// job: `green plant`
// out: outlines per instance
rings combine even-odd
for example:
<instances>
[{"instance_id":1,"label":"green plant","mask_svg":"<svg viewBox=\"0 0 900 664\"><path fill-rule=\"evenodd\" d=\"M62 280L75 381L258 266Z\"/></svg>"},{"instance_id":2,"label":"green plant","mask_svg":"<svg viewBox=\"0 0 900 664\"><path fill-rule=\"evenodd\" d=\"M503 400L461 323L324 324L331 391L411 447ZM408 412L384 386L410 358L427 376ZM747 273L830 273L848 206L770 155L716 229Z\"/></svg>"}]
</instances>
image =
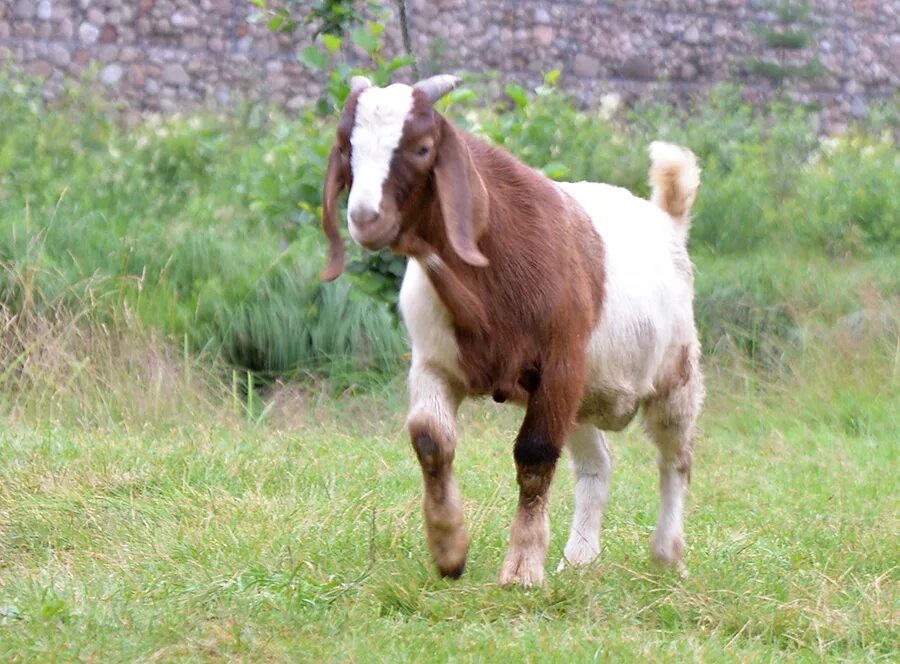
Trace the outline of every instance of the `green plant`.
<instances>
[{"instance_id":1,"label":"green plant","mask_svg":"<svg viewBox=\"0 0 900 664\"><path fill-rule=\"evenodd\" d=\"M369 60L364 66L351 66L340 52L345 46L345 38L334 35L326 35L321 38L321 45L311 44L300 51L299 58L301 62L312 70L327 73L327 85L324 93L317 103L317 110L323 115L334 115L342 109L350 90L349 82L353 75L366 75L377 85L388 85L395 73L414 64L415 58L409 54L387 57L383 54L383 35L385 27L384 23L377 20L371 20L349 33L350 42L367 53Z\"/></svg>"},{"instance_id":2,"label":"green plant","mask_svg":"<svg viewBox=\"0 0 900 664\"><path fill-rule=\"evenodd\" d=\"M248 0L260 10L250 15L249 20L254 23L264 21L269 29L276 32L290 32L302 25L314 27L313 38L323 35L341 36L354 25L364 21L365 13L358 8L359 3L354 0L316 0L312 2L303 2L304 7L298 8L299 0L284 0L276 4L268 0ZM368 6L370 10L381 6L375 2L369 2ZM304 10L301 14L300 9Z\"/></svg>"},{"instance_id":3,"label":"green plant","mask_svg":"<svg viewBox=\"0 0 900 664\"><path fill-rule=\"evenodd\" d=\"M900 199L896 194L898 184L896 174L900 169L900 162L895 143L885 137L880 140L861 135L851 135L833 147L820 152L814 162L806 167L805 177L799 182L799 191L792 209L794 217L805 227L805 241L826 250L828 254L837 256L871 252L889 255L900 251Z\"/></svg>"},{"instance_id":4,"label":"green plant","mask_svg":"<svg viewBox=\"0 0 900 664\"><path fill-rule=\"evenodd\" d=\"M368 298L348 283L323 285L316 274L324 259L319 247L321 184L332 137L311 110L292 120L249 112L240 116L154 119L125 132L113 123L108 110L85 103L46 108L39 100L39 90L11 79L0 79L0 111L13 129L0 137L0 304L16 312L32 302L35 307L77 306L91 283L92 319L112 321L126 306L148 323L179 340L186 338L192 350L206 352L266 375L321 375L352 379L353 372L391 372L405 346L389 303ZM283 277L288 273L297 283L289 289ZM275 321L264 329L259 320Z\"/></svg>"},{"instance_id":5,"label":"green plant","mask_svg":"<svg viewBox=\"0 0 900 664\"><path fill-rule=\"evenodd\" d=\"M257 106L231 116L152 117L126 131L115 123L109 107L77 88L60 105L45 105L37 88L18 78L0 75L0 114L7 129L0 137L0 305L15 313L27 306L48 311L90 300L90 316L102 324L120 319L124 308L180 347L186 338L190 351L218 356L266 381L282 376L333 377L336 384L356 382L355 373L393 372L405 347L396 316L396 299L406 260L386 252L366 253L348 240L348 272L337 285L322 286L316 274L325 262L320 226L321 189L335 121L307 109L290 119ZM491 107L471 86L453 91L442 108L450 119L499 144L554 177L612 182L646 196L647 144L658 137L689 145L698 155L704 172L691 233L692 255L700 265L712 259L738 263L777 248L781 254L886 259L896 256L899 176L891 119L897 116L896 102L873 108L872 120L840 139L819 141L807 113L780 103L758 110L745 103L738 88L719 89L688 113L650 104L609 114L578 107L555 87L553 73L536 92L510 86L505 104ZM796 333L795 315L777 287L745 289L741 283L756 284L754 271L779 274L778 268L752 263L740 279L698 281L698 307L709 344L723 335L712 327L717 320L739 323L736 345L757 358ZM803 274L785 273L784 281L804 280ZM823 302L836 298L831 292L820 294Z\"/></svg>"}]
</instances>

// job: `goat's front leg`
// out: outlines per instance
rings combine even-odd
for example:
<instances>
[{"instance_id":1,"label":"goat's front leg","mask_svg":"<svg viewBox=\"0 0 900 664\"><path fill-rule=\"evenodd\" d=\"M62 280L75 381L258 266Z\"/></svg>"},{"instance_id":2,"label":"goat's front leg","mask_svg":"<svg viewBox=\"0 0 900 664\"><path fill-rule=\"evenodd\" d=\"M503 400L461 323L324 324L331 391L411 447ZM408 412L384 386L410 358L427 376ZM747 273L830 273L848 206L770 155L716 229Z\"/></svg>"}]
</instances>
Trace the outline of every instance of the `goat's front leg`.
<instances>
[{"instance_id":1,"label":"goat's front leg","mask_svg":"<svg viewBox=\"0 0 900 664\"><path fill-rule=\"evenodd\" d=\"M544 578L544 569L549 541L549 517L547 507L549 491L563 444L573 426L583 390L583 377L562 366L552 373L544 372L537 390L531 394L523 424L518 434L514 449L518 483L520 490L518 510L511 527L509 548L499 577L500 584L506 586L518 583L524 586L540 585Z\"/></svg>"},{"instance_id":2,"label":"goat's front leg","mask_svg":"<svg viewBox=\"0 0 900 664\"><path fill-rule=\"evenodd\" d=\"M412 443L422 469L424 484L424 512L427 542L437 567L443 576L459 578L465 567L469 538L464 526L460 493L452 469L456 443L456 414L461 399L460 392L438 371L427 365L413 363L409 378L411 405L407 423Z\"/></svg>"}]
</instances>

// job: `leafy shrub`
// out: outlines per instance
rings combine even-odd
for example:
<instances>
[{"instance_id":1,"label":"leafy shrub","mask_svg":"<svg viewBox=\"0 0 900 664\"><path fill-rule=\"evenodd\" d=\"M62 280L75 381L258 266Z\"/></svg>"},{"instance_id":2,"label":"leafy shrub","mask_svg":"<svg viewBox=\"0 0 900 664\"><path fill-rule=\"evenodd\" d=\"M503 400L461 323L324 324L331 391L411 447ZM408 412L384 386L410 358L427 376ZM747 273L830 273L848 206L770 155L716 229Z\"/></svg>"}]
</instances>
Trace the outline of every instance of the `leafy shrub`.
<instances>
[{"instance_id":1,"label":"leafy shrub","mask_svg":"<svg viewBox=\"0 0 900 664\"><path fill-rule=\"evenodd\" d=\"M822 248L830 255L865 252L888 253L895 252L900 245L900 176L900 156L894 143L886 140L874 140L865 136L857 135L837 142L833 149L820 150L815 161L805 169L805 176L799 184L793 211L794 221L804 229L805 243Z\"/></svg>"}]
</instances>

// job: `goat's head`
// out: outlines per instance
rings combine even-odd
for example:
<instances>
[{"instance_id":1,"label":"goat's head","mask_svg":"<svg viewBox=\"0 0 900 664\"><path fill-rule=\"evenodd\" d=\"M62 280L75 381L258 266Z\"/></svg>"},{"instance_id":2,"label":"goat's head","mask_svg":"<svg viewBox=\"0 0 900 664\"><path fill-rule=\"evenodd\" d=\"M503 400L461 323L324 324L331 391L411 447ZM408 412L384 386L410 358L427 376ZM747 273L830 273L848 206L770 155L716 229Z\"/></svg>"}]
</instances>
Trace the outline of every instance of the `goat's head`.
<instances>
[{"instance_id":1,"label":"goat's head","mask_svg":"<svg viewBox=\"0 0 900 664\"><path fill-rule=\"evenodd\" d=\"M362 76L351 79L351 89L329 159L324 189L323 228L330 242L330 260L322 276L327 280L336 279L344 268L344 250L337 222L337 198L344 189L349 189L348 218L350 234L354 241L370 250L396 246L401 236L425 221L422 211L433 195L437 196L448 242L460 257L469 264L482 266L488 263L477 247L477 239L486 226L486 191L461 133L434 110L434 103L460 82L456 76L438 75L411 86L397 83L381 89Z\"/></svg>"}]
</instances>

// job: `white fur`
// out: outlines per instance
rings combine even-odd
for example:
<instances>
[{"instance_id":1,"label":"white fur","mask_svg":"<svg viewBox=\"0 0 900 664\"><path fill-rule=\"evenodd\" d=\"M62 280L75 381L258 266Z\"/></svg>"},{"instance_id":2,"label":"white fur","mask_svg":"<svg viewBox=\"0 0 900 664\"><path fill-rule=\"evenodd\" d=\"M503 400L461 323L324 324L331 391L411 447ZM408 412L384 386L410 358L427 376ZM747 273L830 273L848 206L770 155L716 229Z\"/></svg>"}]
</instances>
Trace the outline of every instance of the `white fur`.
<instances>
[{"instance_id":1,"label":"white fur","mask_svg":"<svg viewBox=\"0 0 900 664\"><path fill-rule=\"evenodd\" d=\"M399 295L399 306L412 344L412 361L411 374L426 367L442 375L445 380L453 380L465 385L465 379L458 362L458 346L453 331L449 312L441 301L425 271L416 259L410 259L407 263L407 267Z\"/></svg>"},{"instance_id":2,"label":"white fur","mask_svg":"<svg viewBox=\"0 0 900 664\"><path fill-rule=\"evenodd\" d=\"M689 212L700 183L700 170L695 155L690 151L680 146L660 141L653 141L649 147L651 166L648 179L652 189L650 201L665 211L668 200L673 200L683 207L679 210L667 210L677 222L675 228L676 234L684 240L689 226Z\"/></svg>"},{"instance_id":3,"label":"white fur","mask_svg":"<svg viewBox=\"0 0 900 664\"><path fill-rule=\"evenodd\" d=\"M669 371L671 359L680 360L680 346L695 343L692 300L693 291L690 275L678 269L678 260L687 260L687 254L674 227L673 219L655 205L630 193L625 189L603 184L581 182L577 183L560 183L560 187L579 202L591 218L605 245L606 297L603 310L588 346L588 369L587 392L617 398L620 411L627 412L641 400L653 394L657 380ZM602 422L597 423L602 428L619 428Z\"/></svg>"},{"instance_id":4,"label":"white fur","mask_svg":"<svg viewBox=\"0 0 900 664\"><path fill-rule=\"evenodd\" d=\"M591 425L582 423L578 426L572 434L567 444L576 481L575 488L575 507L569 539L564 551L564 557L559 566L560 570L567 563L578 566L590 563L596 558L600 550L600 534L603 516L609 497L609 489L612 467L612 458L603 433Z\"/></svg>"},{"instance_id":5,"label":"white fur","mask_svg":"<svg viewBox=\"0 0 900 664\"><path fill-rule=\"evenodd\" d=\"M683 545L683 524L685 500L688 488L685 478L678 471L674 464L659 460L660 488L660 510L657 523L651 543L654 558L664 564L671 565L680 563L680 550Z\"/></svg>"},{"instance_id":6,"label":"white fur","mask_svg":"<svg viewBox=\"0 0 900 664\"><path fill-rule=\"evenodd\" d=\"M654 189L650 201L662 208L658 197L664 187L664 173L671 172L677 174L676 181L680 190L684 192L694 192L698 189L700 182L700 170L695 155L690 151L680 146L670 143L659 141L653 141L648 148L652 164L649 176L650 184ZM693 195L689 199L693 202Z\"/></svg>"},{"instance_id":7,"label":"white fur","mask_svg":"<svg viewBox=\"0 0 900 664\"><path fill-rule=\"evenodd\" d=\"M358 98L354 125L351 136L353 184L349 194L348 203L349 229L354 241L359 242L358 232L353 221L354 216L363 216L380 211L383 187L389 173L391 160L400 142L405 122L413 106L413 90L409 85L395 84L385 88L371 87L364 89Z\"/></svg>"}]
</instances>

